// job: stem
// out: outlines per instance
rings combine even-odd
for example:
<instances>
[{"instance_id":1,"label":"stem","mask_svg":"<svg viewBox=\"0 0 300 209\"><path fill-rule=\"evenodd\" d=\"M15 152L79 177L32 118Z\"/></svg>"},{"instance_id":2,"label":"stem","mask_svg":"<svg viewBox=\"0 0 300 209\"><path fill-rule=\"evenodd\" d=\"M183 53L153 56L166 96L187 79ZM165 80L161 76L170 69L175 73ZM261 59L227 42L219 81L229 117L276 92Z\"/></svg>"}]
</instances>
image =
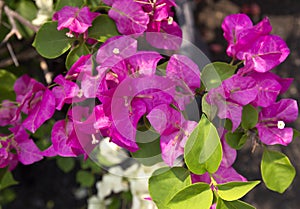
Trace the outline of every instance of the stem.
<instances>
[{"instance_id":1,"label":"stem","mask_svg":"<svg viewBox=\"0 0 300 209\"><path fill-rule=\"evenodd\" d=\"M94 12L98 10L102 10L100 9L104 10L108 10L107 11L111 9L113 7L110 6L103 5L96 7L91 10Z\"/></svg>"},{"instance_id":2,"label":"stem","mask_svg":"<svg viewBox=\"0 0 300 209\"><path fill-rule=\"evenodd\" d=\"M16 105L16 106L20 106L20 103L15 101L8 101L10 102ZM4 106L2 102L2 105L0 102L0 107L4 107ZM15 108L13 107L5 107L6 108Z\"/></svg>"}]
</instances>

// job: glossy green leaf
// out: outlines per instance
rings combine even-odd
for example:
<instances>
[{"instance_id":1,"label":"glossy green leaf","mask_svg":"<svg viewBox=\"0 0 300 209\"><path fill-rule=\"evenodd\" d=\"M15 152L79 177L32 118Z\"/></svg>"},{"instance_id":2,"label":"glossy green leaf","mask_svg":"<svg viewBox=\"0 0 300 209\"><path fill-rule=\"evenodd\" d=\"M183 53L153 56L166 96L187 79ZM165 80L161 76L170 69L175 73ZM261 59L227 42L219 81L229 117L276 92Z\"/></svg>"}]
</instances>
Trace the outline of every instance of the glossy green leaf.
<instances>
[{"instance_id":1,"label":"glossy green leaf","mask_svg":"<svg viewBox=\"0 0 300 209\"><path fill-rule=\"evenodd\" d=\"M59 157L56 162L58 166L63 172L67 173L71 171L75 166L75 160L74 158L66 157Z\"/></svg>"},{"instance_id":2,"label":"glossy green leaf","mask_svg":"<svg viewBox=\"0 0 300 209\"><path fill-rule=\"evenodd\" d=\"M89 54L90 52L86 45L83 43L79 45L72 49L69 53L66 60L66 68L69 69L72 67L72 66L81 56Z\"/></svg>"},{"instance_id":3,"label":"glossy green leaf","mask_svg":"<svg viewBox=\"0 0 300 209\"><path fill-rule=\"evenodd\" d=\"M250 181L246 182L231 182L224 184L218 184L217 187L217 192L220 198L224 199L222 200L230 201L237 200L241 198L245 195L257 185L261 182L259 181Z\"/></svg>"},{"instance_id":4,"label":"glossy green leaf","mask_svg":"<svg viewBox=\"0 0 300 209\"><path fill-rule=\"evenodd\" d=\"M103 14L99 16L93 21L92 26L88 30L89 37L97 40L100 42L104 42L109 38L115 36L120 35L117 30L115 22L110 18L109 19L108 15Z\"/></svg>"},{"instance_id":5,"label":"glossy green leaf","mask_svg":"<svg viewBox=\"0 0 300 209\"><path fill-rule=\"evenodd\" d=\"M81 170L77 172L76 177L76 181L83 187L90 187L94 185L95 181L95 176L90 172Z\"/></svg>"},{"instance_id":6,"label":"glossy green leaf","mask_svg":"<svg viewBox=\"0 0 300 209\"><path fill-rule=\"evenodd\" d=\"M242 128L247 130L251 129L255 127L258 121L258 114L257 110L251 105L249 104L245 106L244 105L242 112L242 123L241 121Z\"/></svg>"},{"instance_id":7,"label":"glossy green leaf","mask_svg":"<svg viewBox=\"0 0 300 209\"><path fill-rule=\"evenodd\" d=\"M233 132L227 132L225 136L226 141L229 146L233 148L238 150L241 149L246 142L248 138L247 134L241 133L242 132L237 132L231 133Z\"/></svg>"},{"instance_id":8,"label":"glossy green leaf","mask_svg":"<svg viewBox=\"0 0 300 209\"><path fill-rule=\"evenodd\" d=\"M201 79L207 89L208 90L210 90L212 88L214 88L220 85L222 81L230 77L234 74L237 67L224 62L216 62L206 65L202 71L201 75Z\"/></svg>"},{"instance_id":9,"label":"glossy green leaf","mask_svg":"<svg viewBox=\"0 0 300 209\"><path fill-rule=\"evenodd\" d=\"M204 183L195 183L184 188L175 194L172 198L167 205L170 209L181 209L185 208L194 209L199 208L200 205L202 209L209 209L212 203L213 199L213 193L209 185Z\"/></svg>"},{"instance_id":10,"label":"glossy green leaf","mask_svg":"<svg viewBox=\"0 0 300 209\"><path fill-rule=\"evenodd\" d=\"M1 179L0 180L0 190L2 190L8 187L18 184L17 180L16 182L11 172L6 170Z\"/></svg>"},{"instance_id":11,"label":"glossy green leaf","mask_svg":"<svg viewBox=\"0 0 300 209\"><path fill-rule=\"evenodd\" d=\"M261 170L262 178L265 184L269 189L277 192L282 193L289 187L293 180L296 174L295 168L292 165L290 161L287 156L280 152L265 149L263 155L261 163Z\"/></svg>"},{"instance_id":12,"label":"glossy green leaf","mask_svg":"<svg viewBox=\"0 0 300 209\"><path fill-rule=\"evenodd\" d=\"M202 112L205 113L205 114L210 121L212 121L215 117L217 113L217 107L214 105L212 105L208 104L206 100L207 94L205 94L202 98Z\"/></svg>"},{"instance_id":13,"label":"glossy green leaf","mask_svg":"<svg viewBox=\"0 0 300 209\"><path fill-rule=\"evenodd\" d=\"M137 143L140 149L138 151L134 152L131 153L132 157L139 162L147 166L150 166L162 161L160 144L159 135L157 136L153 135L156 139L156 140L148 142L141 142ZM137 134L137 141L139 141L139 138L143 137L138 135L140 134ZM147 133L151 135L152 132L148 131L144 133L146 134ZM138 133L142 134L145 132L140 132Z\"/></svg>"},{"instance_id":14,"label":"glossy green leaf","mask_svg":"<svg viewBox=\"0 0 300 209\"><path fill-rule=\"evenodd\" d=\"M68 6L79 7L79 8L83 5L84 1L82 0L58 0L56 4L55 9L57 11L64 7L64 6Z\"/></svg>"},{"instance_id":15,"label":"glossy green leaf","mask_svg":"<svg viewBox=\"0 0 300 209\"><path fill-rule=\"evenodd\" d=\"M14 100L15 96L15 94L13 88L14 84L16 80L16 76L13 74L5 70L0 69L0 84L1 82L0 89L0 93L1 91L0 97L0 101L7 99Z\"/></svg>"},{"instance_id":16,"label":"glossy green leaf","mask_svg":"<svg viewBox=\"0 0 300 209\"><path fill-rule=\"evenodd\" d=\"M152 199L160 209L164 209L168 208L166 205L177 192L183 188L191 184L190 175L189 171L187 169L180 167L172 167L174 168L164 167L166 168L161 168L155 171L152 175L149 180L149 191Z\"/></svg>"},{"instance_id":17,"label":"glossy green leaf","mask_svg":"<svg viewBox=\"0 0 300 209\"><path fill-rule=\"evenodd\" d=\"M100 166L96 163L90 159L89 158L85 160L82 159L81 162L81 168L84 169L89 169L94 173L100 174L100 173L102 170Z\"/></svg>"},{"instance_id":18,"label":"glossy green leaf","mask_svg":"<svg viewBox=\"0 0 300 209\"><path fill-rule=\"evenodd\" d=\"M165 76L166 74L166 70L168 63L167 61L157 66L157 69L161 76Z\"/></svg>"},{"instance_id":19,"label":"glossy green leaf","mask_svg":"<svg viewBox=\"0 0 300 209\"><path fill-rule=\"evenodd\" d=\"M219 136L217 130L213 124L203 115L202 115L201 119L197 126L191 134L186 143L184 150L184 158L189 170L196 174L203 174L208 171L208 172L212 173L216 172L221 162L222 156L222 149Z\"/></svg>"},{"instance_id":20,"label":"glossy green leaf","mask_svg":"<svg viewBox=\"0 0 300 209\"><path fill-rule=\"evenodd\" d=\"M74 39L67 37L66 34L69 31L66 29L58 31L57 28L57 22L47 22L40 28L36 35L33 45L36 49L39 54L46 58L54 58L58 57L64 53L68 50L69 50Z\"/></svg>"},{"instance_id":21,"label":"glossy green leaf","mask_svg":"<svg viewBox=\"0 0 300 209\"><path fill-rule=\"evenodd\" d=\"M20 1L17 5L16 11L23 17L27 20L30 21L32 21L35 17L36 19L37 11L38 11L35 5L32 1ZM33 31L28 27L16 20L17 26L19 31L23 37L27 37L28 38L33 36L34 35L34 31Z\"/></svg>"},{"instance_id":22,"label":"glossy green leaf","mask_svg":"<svg viewBox=\"0 0 300 209\"><path fill-rule=\"evenodd\" d=\"M293 129L293 140L299 137L300 135L300 131L296 130L298 129Z\"/></svg>"},{"instance_id":23,"label":"glossy green leaf","mask_svg":"<svg viewBox=\"0 0 300 209\"><path fill-rule=\"evenodd\" d=\"M220 198L218 198L216 209L254 209L256 208L251 205L245 202L239 200L233 201L227 201L223 200Z\"/></svg>"}]
</instances>

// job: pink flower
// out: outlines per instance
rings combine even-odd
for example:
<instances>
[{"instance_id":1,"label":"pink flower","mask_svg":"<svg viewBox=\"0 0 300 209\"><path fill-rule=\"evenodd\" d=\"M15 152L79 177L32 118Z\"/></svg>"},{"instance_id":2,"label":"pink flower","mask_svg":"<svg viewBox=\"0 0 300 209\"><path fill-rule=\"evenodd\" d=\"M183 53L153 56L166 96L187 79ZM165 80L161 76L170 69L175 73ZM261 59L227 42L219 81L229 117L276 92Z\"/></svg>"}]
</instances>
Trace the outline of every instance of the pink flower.
<instances>
[{"instance_id":1,"label":"pink flower","mask_svg":"<svg viewBox=\"0 0 300 209\"><path fill-rule=\"evenodd\" d=\"M293 137L293 129L289 127L285 127L285 124L292 122L296 120L298 116L298 108L296 100L288 99L282 99L282 100L262 109L259 115L259 121L256 127L258 130L259 139L264 143L268 145L272 145L276 144L287 145L292 141Z\"/></svg>"},{"instance_id":2,"label":"pink flower","mask_svg":"<svg viewBox=\"0 0 300 209\"><path fill-rule=\"evenodd\" d=\"M73 31L75 33L81 34L86 32L88 28L93 25L92 24L93 20L100 14L95 12L90 12L90 9L86 6L80 9L76 7L69 6L65 6L60 10L56 12L53 16L53 21L58 21L58 25L57 30L61 30L65 28L67 28L70 30L69 35L72 35Z\"/></svg>"}]
</instances>

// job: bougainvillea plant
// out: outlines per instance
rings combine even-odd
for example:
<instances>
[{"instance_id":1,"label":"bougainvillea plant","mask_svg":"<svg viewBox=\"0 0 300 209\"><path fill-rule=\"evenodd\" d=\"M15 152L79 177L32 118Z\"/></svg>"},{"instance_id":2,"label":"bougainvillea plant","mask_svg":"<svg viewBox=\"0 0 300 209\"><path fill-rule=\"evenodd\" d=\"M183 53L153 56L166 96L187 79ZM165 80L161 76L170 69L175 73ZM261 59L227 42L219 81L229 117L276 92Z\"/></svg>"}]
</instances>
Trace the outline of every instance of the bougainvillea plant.
<instances>
[{"instance_id":1,"label":"bougainvillea plant","mask_svg":"<svg viewBox=\"0 0 300 209\"><path fill-rule=\"evenodd\" d=\"M107 139L130 157L147 166L162 162L165 166L156 170L149 179L149 195L145 201L153 201L158 208L180 209L185 208L218 209L255 208L240 200L261 181L249 181L233 168L237 153L247 141L264 148L261 164L261 174L263 182L271 190L282 193L289 187L295 176L295 170L287 156L280 152L269 149L273 145L287 146L292 140L296 131L286 125L298 118L298 106L296 101L288 98L280 99L282 94L287 91L293 79L289 78L282 78L270 71L285 60L290 51L283 39L271 33L272 27L267 17L254 26L249 17L244 14L227 15L222 24L225 39L228 43L227 55L232 58L232 63L216 62L208 64L203 68L199 67L198 61L185 55L180 48L183 41L181 29L173 19L174 15L172 8L176 5L173 0L141 1L125 0L106 0L99 4L91 4L75 1L70 5L58 0L52 20L45 23L38 30L33 45L38 53L45 58L52 59L65 55L66 72L56 75L50 84L46 85L25 74L16 79L13 85L15 99L3 99L0 108L0 125L6 129L0 136L0 168L11 171L20 163L26 165L38 162L45 157L61 156L66 157L76 157L82 155L86 159L94 154L103 140ZM41 151L31 136L58 112L65 116L55 121L51 131L51 146ZM193 113L199 120L191 119L189 112L192 104L198 108ZM104 156L109 162L111 156Z\"/></svg>"}]
</instances>

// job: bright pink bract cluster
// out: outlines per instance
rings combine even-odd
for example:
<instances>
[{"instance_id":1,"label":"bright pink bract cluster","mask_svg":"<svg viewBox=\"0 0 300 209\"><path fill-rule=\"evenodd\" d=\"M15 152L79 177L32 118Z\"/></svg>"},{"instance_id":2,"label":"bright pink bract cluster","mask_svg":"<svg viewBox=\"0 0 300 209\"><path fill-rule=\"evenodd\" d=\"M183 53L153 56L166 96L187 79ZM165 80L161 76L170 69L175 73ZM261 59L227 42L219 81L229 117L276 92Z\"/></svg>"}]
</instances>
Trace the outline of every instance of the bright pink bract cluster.
<instances>
[{"instance_id":1,"label":"bright pink bract cluster","mask_svg":"<svg viewBox=\"0 0 300 209\"><path fill-rule=\"evenodd\" d=\"M222 25L224 32L224 36L228 43L227 53L235 59L242 60L244 65L241 69L238 70L237 74L223 81L220 86L209 91L207 98L207 102L218 107L218 116L223 119L230 119L232 123L232 133L238 128L242 119L242 111L244 106L249 104L255 107L259 112L259 119L256 126L259 138L262 142L268 145L278 144L285 145L289 144L292 140L293 136L293 129L285 127L285 123L289 123L295 121L298 116L298 109L297 102L292 99L284 99L277 101L278 96L286 91L292 82L291 78L283 79L269 71L285 60L289 53L289 49L281 38L275 35L270 35L272 28L267 17L254 27L248 16L242 14L228 15Z\"/></svg>"}]
</instances>

